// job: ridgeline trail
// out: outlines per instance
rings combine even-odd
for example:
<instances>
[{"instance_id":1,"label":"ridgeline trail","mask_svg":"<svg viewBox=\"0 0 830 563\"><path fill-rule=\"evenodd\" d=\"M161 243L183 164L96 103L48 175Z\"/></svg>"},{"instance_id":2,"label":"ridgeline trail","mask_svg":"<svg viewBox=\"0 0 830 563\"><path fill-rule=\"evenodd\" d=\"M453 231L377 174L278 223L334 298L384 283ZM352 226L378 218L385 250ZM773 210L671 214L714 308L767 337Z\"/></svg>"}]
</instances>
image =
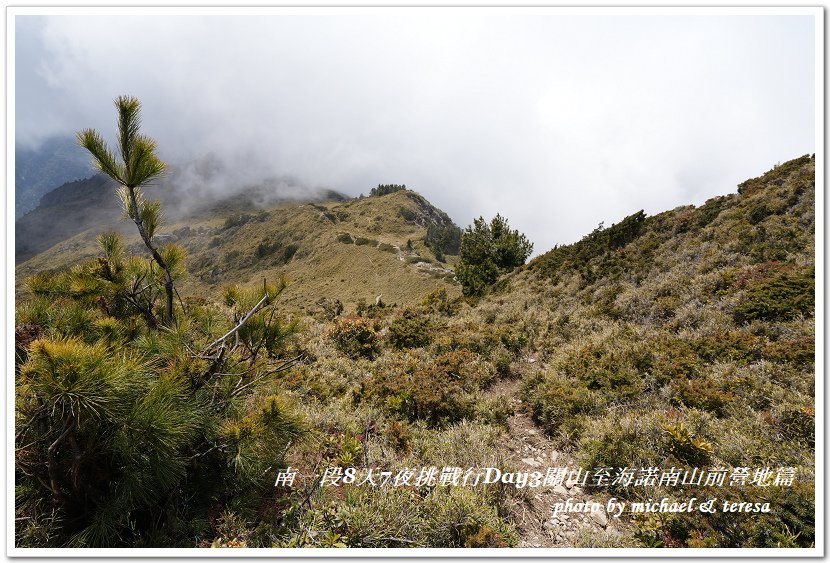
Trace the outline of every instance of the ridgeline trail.
<instances>
[{"instance_id":1,"label":"ridgeline trail","mask_svg":"<svg viewBox=\"0 0 830 563\"><path fill-rule=\"evenodd\" d=\"M589 494L581 487L566 481L553 487L524 488L512 512L520 539L519 547L533 548L598 547L607 546L615 536L622 536L627 523L605 515L605 496ZM544 475L549 468L564 467L577 468L578 462L565 452L558 450L552 442L533 421L528 409L519 396L521 379L500 381L493 391L512 407L513 413L508 419L505 446L509 466L522 471L538 471ZM603 508L597 512L560 514L553 515L552 508L556 502L563 502L570 498L572 502L597 501Z\"/></svg>"}]
</instances>

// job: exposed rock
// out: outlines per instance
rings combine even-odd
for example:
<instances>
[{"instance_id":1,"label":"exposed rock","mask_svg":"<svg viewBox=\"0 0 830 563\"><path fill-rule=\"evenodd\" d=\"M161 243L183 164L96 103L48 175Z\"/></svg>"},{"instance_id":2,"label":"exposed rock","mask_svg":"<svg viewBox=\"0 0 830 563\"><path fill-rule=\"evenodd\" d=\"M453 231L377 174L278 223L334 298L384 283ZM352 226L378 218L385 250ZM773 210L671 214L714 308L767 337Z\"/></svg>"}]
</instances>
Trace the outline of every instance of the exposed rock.
<instances>
[{"instance_id":1,"label":"exposed rock","mask_svg":"<svg viewBox=\"0 0 830 563\"><path fill-rule=\"evenodd\" d=\"M608 522L607 516L604 510L600 509L599 511L592 512L590 513L592 520L604 528L607 526Z\"/></svg>"}]
</instances>

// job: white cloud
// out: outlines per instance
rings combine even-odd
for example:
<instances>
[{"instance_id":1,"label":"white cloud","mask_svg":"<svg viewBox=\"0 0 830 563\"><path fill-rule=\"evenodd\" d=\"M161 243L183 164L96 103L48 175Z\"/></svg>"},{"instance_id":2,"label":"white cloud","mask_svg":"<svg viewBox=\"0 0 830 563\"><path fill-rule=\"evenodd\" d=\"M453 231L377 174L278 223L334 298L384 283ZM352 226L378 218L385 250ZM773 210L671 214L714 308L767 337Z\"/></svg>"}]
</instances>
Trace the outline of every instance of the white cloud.
<instances>
[{"instance_id":1,"label":"white cloud","mask_svg":"<svg viewBox=\"0 0 830 563\"><path fill-rule=\"evenodd\" d=\"M608 224L642 208L651 213L733 190L739 181L767 170L776 162L815 151L814 38L812 17L505 16L490 12L425 10L411 14L271 17L17 16L17 141L33 143L45 136L91 126L110 133L114 131L113 98L126 92L144 101L144 131L157 138L166 157L179 161L210 153L225 159L225 167L247 182L266 175L286 175L356 195L381 182L405 183L450 213L462 227L479 215L503 214L534 241L537 253L581 237L603 220Z\"/></svg>"}]
</instances>

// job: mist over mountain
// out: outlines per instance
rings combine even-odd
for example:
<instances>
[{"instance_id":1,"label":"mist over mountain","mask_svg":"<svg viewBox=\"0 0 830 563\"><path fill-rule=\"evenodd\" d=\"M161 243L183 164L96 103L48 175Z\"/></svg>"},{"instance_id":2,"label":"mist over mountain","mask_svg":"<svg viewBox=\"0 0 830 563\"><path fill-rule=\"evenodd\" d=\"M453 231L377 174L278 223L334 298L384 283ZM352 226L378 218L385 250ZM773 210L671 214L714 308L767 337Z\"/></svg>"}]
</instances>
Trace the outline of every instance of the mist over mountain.
<instances>
[{"instance_id":1,"label":"mist over mountain","mask_svg":"<svg viewBox=\"0 0 830 563\"><path fill-rule=\"evenodd\" d=\"M185 218L228 213L235 211L254 211L290 201L302 202L319 201L342 201L347 197L337 191L319 187L309 187L288 176L257 177L256 173L249 169L247 174L232 174L217 160L206 157L182 166L171 165L160 180L145 189L145 198L161 200L168 221L178 221ZM117 184L101 174L97 174L87 166L86 177L65 183L43 195L38 206L16 220L15 259L19 263L59 242L92 227L100 229L124 229L124 223L121 219L121 208L116 194ZM61 170L62 161L58 157L51 159L42 159L44 166L33 170L31 177L38 178L38 184L43 185L48 180L40 176L52 170ZM19 197L19 184L15 185Z\"/></svg>"},{"instance_id":2,"label":"mist over mountain","mask_svg":"<svg viewBox=\"0 0 830 563\"><path fill-rule=\"evenodd\" d=\"M47 138L38 147L17 146L15 150L15 217L18 218L37 206L41 196L69 181L87 178L92 175L88 153L77 144L73 136L65 135Z\"/></svg>"},{"instance_id":3,"label":"mist over mountain","mask_svg":"<svg viewBox=\"0 0 830 563\"><path fill-rule=\"evenodd\" d=\"M115 133L112 100L122 94L138 96L144 107L143 131L158 141L160 156L170 164L190 162L208 155L232 173L229 184L285 175L312 186L328 186L353 196L380 182L406 182L464 226L480 215L504 214L535 243L538 251L575 239L602 221L618 221L633 208L652 213L687 203L700 204L782 156L815 152L815 28L811 16L690 17L650 16L601 17L413 10L348 15L196 17L138 16L23 16L16 18L16 141L34 146L47 135L94 127L112 143ZM550 210L543 220L535 212L540 206Z\"/></svg>"}]
</instances>

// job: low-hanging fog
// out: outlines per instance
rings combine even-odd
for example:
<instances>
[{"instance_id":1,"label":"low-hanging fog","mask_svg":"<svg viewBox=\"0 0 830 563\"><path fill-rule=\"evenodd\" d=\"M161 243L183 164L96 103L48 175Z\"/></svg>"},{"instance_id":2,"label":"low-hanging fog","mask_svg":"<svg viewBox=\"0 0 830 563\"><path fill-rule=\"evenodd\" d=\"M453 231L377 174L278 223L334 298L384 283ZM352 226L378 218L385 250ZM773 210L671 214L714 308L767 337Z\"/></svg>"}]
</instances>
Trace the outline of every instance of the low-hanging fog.
<instances>
[{"instance_id":1,"label":"low-hanging fog","mask_svg":"<svg viewBox=\"0 0 830 563\"><path fill-rule=\"evenodd\" d=\"M573 15L492 10L396 9L286 15L84 15L15 17L15 132L17 145L31 147L52 135L68 135L91 126L113 139L115 131L114 97L123 94L136 95L143 103L143 132L157 139L162 157L179 168L180 187L196 198L224 195L267 178L291 178L293 187L336 189L350 195L367 194L377 183L404 183L447 212L462 228L479 215L490 217L499 212L535 243L535 254L578 239L603 221L608 225L640 209L653 213L734 191L736 184L782 161L815 151L815 16Z\"/></svg>"}]
</instances>

